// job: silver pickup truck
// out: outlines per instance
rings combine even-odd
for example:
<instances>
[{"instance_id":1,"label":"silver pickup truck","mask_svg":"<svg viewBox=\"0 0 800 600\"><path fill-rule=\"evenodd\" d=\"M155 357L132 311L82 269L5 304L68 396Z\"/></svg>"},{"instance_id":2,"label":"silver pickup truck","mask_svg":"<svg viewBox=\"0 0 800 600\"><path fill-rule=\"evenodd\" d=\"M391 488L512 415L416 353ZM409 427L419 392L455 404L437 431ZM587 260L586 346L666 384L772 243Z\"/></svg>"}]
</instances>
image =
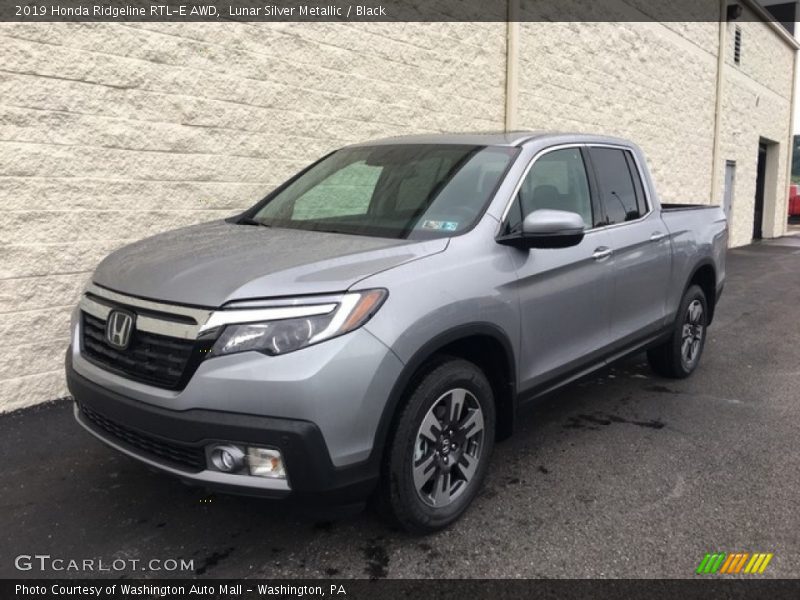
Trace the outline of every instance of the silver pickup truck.
<instances>
[{"instance_id":1,"label":"silver pickup truck","mask_svg":"<svg viewBox=\"0 0 800 600\"><path fill-rule=\"evenodd\" d=\"M233 492L276 497L309 497L338 502L376 498L379 507L409 530L424 532L444 527L460 517L480 489L495 441L512 433L517 407L630 353L645 351L656 374L684 378L696 370L725 278L726 220L719 207L660 204L640 149L628 141L602 136L528 133L402 137L349 146L323 157L236 217L164 233L117 250L98 266L74 313L66 369L77 421L100 440L140 461L192 483Z\"/></svg>"}]
</instances>

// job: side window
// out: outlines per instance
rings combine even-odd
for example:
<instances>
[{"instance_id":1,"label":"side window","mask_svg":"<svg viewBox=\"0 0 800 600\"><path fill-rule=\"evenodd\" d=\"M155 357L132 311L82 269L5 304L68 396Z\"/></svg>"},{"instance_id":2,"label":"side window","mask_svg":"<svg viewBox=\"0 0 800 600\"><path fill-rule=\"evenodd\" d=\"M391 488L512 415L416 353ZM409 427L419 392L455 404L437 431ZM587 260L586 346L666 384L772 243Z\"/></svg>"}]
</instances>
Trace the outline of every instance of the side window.
<instances>
[{"instance_id":1,"label":"side window","mask_svg":"<svg viewBox=\"0 0 800 600\"><path fill-rule=\"evenodd\" d=\"M590 148L590 154L597 179L601 200L606 216L606 224L614 224L637 219L646 213L646 205L642 185L629 152L613 148Z\"/></svg>"},{"instance_id":2,"label":"side window","mask_svg":"<svg viewBox=\"0 0 800 600\"><path fill-rule=\"evenodd\" d=\"M514 205L509 213L508 228L513 231L533 211L543 209L551 209L575 212L581 215L587 228L591 228L593 224L591 200L585 166L579 148L570 148L550 152L538 158L523 181Z\"/></svg>"},{"instance_id":3,"label":"side window","mask_svg":"<svg viewBox=\"0 0 800 600\"><path fill-rule=\"evenodd\" d=\"M646 214L648 210L647 205L647 201L645 195L642 181L634 159L630 152L625 152L626 157L629 169L633 179L637 201L637 205L640 215L640 216Z\"/></svg>"},{"instance_id":4,"label":"side window","mask_svg":"<svg viewBox=\"0 0 800 600\"><path fill-rule=\"evenodd\" d=\"M300 220L332 218L354 215L363 215L367 213L376 186L383 167L368 165L364 160L351 164L337 171L295 200L291 219Z\"/></svg>"}]
</instances>

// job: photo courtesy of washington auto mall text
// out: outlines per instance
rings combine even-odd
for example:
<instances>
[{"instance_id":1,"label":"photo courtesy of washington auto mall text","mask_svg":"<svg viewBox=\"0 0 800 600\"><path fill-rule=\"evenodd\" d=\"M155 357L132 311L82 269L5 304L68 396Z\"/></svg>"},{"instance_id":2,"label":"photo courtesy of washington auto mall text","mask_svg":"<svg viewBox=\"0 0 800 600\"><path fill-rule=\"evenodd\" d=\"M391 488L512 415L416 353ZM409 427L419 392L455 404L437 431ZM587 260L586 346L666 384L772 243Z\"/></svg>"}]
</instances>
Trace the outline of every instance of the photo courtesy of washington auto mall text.
<instances>
[{"instance_id":1,"label":"photo courtesy of washington auto mall text","mask_svg":"<svg viewBox=\"0 0 800 600\"><path fill-rule=\"evenodd\" d=\"M100 583L89 585L62 582L53 584L14 584L15 596L34 598L38 597L81 598L88 597L101 598L132 597L165 598L197 597L206 598L239 598L247 596L290 597L347 597L346 585L342 583L318 585L260 584L247 585L243 583L190 583L174 584L167 582L143 583Z\"/></svg>"},{"instance_id":2,"label":"photo courtesy of washington auto mall text","mask_svg":"<svg viewBox=\"0 0 800 600\"><path fill-rule=\"evenodd\" d=\"M799 0L0 0L0 600L349 598L357 600L800 599L800 385L800 104L798 100Z\"/></svg>"}]
</instances>

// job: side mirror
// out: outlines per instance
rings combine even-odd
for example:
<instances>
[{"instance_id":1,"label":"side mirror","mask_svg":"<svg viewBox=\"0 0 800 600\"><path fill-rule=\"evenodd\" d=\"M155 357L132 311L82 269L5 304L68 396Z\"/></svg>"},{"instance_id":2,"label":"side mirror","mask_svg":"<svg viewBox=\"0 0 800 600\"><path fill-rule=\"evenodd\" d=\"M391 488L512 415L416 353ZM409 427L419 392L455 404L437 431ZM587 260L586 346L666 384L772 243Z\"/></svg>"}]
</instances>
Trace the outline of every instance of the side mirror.
<instances>
[{"instance_id":1,"label":"side mirror","mask_svg":"<svg viewBox=\"0 0 800 600\"><path fill-rule=\"evenodd\" d=\"M503 236L497 239L498 243L523 249L538 248L562 248L574 246L580 243L584 236L585 225L583 219L579 214L567 211L544 209L540 209L530 213L523 221L521 231Z\"/></svg>"}]
</instances>

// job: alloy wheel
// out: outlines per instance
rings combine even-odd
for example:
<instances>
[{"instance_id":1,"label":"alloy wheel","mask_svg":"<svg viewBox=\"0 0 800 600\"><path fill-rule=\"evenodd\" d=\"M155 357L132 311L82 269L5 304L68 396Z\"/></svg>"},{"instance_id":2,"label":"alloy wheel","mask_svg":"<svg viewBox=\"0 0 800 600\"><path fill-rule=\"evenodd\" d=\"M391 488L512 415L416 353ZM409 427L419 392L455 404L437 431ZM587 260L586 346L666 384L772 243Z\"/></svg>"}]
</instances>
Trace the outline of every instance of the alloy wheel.
<instances>
[{"instance_id":1,"label":"alloy wheel","mask_svg":"<svg viewBox=\"0 0 800 600\"><path fill-rule=\"evenodd\" d=\"M698 358L705 330L703 306L699 299L694 299L688 306L682 330L681 353L681 358L686 368L691 368L696 362Z\"/></svg>"},{"instance_id":2,"label":"alloy wheel","mask_svg":"<svg viewBox=\"0 0 800 600\"><path fill-rule=\"evenodd\" d=\"M466 490L476 473L480 461L484 438L484 420L482 408L474 395L464 388L455 388L441 395L434 403L424 417L416 435L412 465L414 485L419 496L425 504L437 508L451 504Z\"/></svg>"}]
</instances>

